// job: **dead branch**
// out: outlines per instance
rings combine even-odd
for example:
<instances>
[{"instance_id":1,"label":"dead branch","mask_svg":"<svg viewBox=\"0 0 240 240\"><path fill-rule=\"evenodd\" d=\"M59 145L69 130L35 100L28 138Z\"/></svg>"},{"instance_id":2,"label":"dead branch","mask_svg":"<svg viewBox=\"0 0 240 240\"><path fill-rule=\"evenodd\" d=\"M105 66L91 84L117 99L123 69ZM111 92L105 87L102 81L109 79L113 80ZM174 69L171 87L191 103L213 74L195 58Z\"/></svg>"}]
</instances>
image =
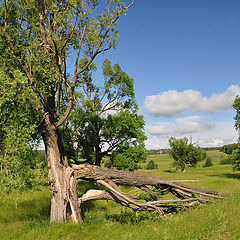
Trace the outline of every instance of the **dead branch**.
<instances>
[{"instance_id":1,"label":"dead branch","mask_svg":"<svg viewBox=\"0 0 240 240\"><path fill-rule=\"evenodd\" d=\"M129 172L103 168L91 165L82 166L78 165L73 165L72 167L75 173L77 179L88 180L86 181L94 182L98 185L101 185L107 188L107 190L90 190L85 194L79 198L78 203L80 207L83 202L91 200L110 200L137 211L156 211L160 217L166 217L166 212L170 209L183 209L202 204L211 201L211 198L223 198L223 194L213 190L199 188L183 184L181 180L175 181L171 181L149 174L145 174L133 172ZM140 196L137 197L122 191L119 185L132 186L137 188L150 195L146 200L142 199L142 201ZM172 194L175 199L164 199L164 195ZM148 198L152 199L150 202Z\"/></svg>"}]
</instances>

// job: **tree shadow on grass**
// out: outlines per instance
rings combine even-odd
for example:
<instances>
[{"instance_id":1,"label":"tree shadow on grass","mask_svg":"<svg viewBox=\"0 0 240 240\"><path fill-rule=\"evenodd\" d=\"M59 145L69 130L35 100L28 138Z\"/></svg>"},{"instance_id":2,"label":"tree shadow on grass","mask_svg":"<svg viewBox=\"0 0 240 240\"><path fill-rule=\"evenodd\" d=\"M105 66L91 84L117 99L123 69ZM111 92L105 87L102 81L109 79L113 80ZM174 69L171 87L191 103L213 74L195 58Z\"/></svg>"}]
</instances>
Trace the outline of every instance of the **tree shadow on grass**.
<instances>
[{"instance_id":1,"label":"tree shadow on grass","mask_svg":"<svg viewBox=\"0 0 240 240\"><path fill-rule=\"evenodd\" d=\"M145 221L159 221L159 215L155 212L142 211L136 212L129 209L124 209L118 214L111 214L106 216L107 220L114 221L112 222L117 222L123 224L138 224Z\"/></svg>"},{"instance_id":2,"label":"tree shadow on grass","mask_svg":"<svg viewBox=\"0 0 240 240\"><path fill-rule=\"evenodd\" d=\"M103 220L101 216L97 216L97 214L101 215L101 212L105 212L107 210L106 206L98 203L100 201L95 201L91 200L81 204L81 212L84 222L91 223L101 223ZM83 181L79 181L78 186L78 196L80 197L88 191L88 190L93 189L102 190L106 188L102 186L98 186L90 182L82 180ZM86 217L86 214L89 212L94 212L96 213L95 216Z\"/></svg>"},{"instance_id":3,"label":"tree shadow on grass","mask_svg":"<svg viewBox=\"0 0 240 240\"><path fill-rule=\"evenodd\" d=\"M223 174L215 174L209 175L207 176L214 177L223 177L228 178L239 179L240 181L240 173L227 173Z\"/></svg>"},{"instance_id":4,"label":"tree shadow on grass","mask_svg":"<svg viewBox=\"0 0 240 240\"><path fill-rule=\"evenodd\" d=\"M227 174L223 174L221 175L227 178L231 178L238 179L240 180L240 173L225 173Z\"/></svg>"}]
</instances>

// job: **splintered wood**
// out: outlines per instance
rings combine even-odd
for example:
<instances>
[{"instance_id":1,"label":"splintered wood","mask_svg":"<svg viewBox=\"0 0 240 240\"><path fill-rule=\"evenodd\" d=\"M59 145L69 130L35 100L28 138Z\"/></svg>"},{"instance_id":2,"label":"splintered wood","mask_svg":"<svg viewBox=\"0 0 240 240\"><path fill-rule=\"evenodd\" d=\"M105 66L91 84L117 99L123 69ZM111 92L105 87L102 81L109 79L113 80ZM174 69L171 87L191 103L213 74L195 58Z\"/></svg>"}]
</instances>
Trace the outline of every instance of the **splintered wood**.
<instances>
[{"instance_id":1,"label":"splintered wood","mask_svg":"<svg viewBox=\"0 0 240 240\"><path fill-rule=\"evenodd\" d=\"M88 190L83 196L78 199L79 207L80 207L82 203L91 200L111 200L122 205L138 211L156 211L160 217L165 217L169 211L169 209L177 211L178 209L187 208L211 201L214 198L223 198L223 194L213 190L199 188L182 184L183 180L175 181L171 181L155 176L155 175L131 172L102 168L97 166L91 165L79 166L81 165L73 165L72 167L75 172L76 178L92 182L98 185L104 186L107 190ZM121 185L126 186L132 186L140 190L134 194L124 193L120 188ZM173 198L172 200L162 198L167 194L172 194ZM146 200L140 196L145 192L147 196Z\"/></svg>"}]
</instances>

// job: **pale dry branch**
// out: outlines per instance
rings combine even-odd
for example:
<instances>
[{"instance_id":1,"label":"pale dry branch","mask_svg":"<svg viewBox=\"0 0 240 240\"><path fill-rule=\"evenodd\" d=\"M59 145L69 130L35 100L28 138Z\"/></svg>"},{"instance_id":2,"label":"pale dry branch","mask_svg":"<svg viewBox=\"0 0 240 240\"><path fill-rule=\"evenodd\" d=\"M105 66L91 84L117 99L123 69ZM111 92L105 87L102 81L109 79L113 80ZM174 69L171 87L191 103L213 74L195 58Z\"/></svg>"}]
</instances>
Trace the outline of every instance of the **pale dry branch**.
<instances>
[{"instance_id":1,"label":"pale dry branch","mask_svg":"<svg viewBox=\"0 0 240 240\"><path fill-rule=\"evenodd\" d=\"M108 190L90 190L78 200L79 204L89 200L111 200L137 211L156 211L160 217L166 217L166 212L174 208L176 212L179 209L186 209L198 205L212 201L211 198L223 198L223 194L213 190L203 189L185 185L181 183L181 180L175 181L169 181L150 174L145 174L133 172L129 172L103 168L91 165L82 166L76 165L72 166L76 174L76 178L94 182L99 185L103 185ZM149 194L153 201L145 200L144 201L140 198L124 192L120 189L119 185L124 185L136 187ZM171 192L174 196L174 199L164 199L163 196ZM192 197L196 195L198 197Z\"/></svg>"}]
</instances>

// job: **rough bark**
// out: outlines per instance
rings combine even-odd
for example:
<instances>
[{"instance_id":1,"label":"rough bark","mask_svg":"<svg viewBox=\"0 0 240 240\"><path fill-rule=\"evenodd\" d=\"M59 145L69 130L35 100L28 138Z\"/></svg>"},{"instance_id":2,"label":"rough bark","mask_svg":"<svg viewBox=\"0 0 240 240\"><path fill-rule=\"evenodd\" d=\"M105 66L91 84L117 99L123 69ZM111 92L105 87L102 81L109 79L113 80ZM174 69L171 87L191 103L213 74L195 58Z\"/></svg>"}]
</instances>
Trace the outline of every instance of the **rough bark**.
<instances>
[{"instance_id":1,"label":"rough bark","mask_svg":"<svg viewBox=\"0 0 240 240\"><path fill-rule=\"evenodd\" d=\"M95 148L95 165L100 166L101 164L102 157L101 154L100 141L98 140L96 145Z\"/></svg>"},{"instance_id":2,"label":"rough bark","mask_svg":"<svg viewBox=\"0 0 240 240\"><path fill-rule=\"evenodd\" d=\"M57 129L51 121L50 117L46 115L46 119L44 129L44 134L43 138L44 140L47 158L48 164L49 175L51 196L51 205L50 222L63 222L67 220L74 222L82 222L80 211L78 206L77 185L75 172L68 166L60 139Z\"/></svg>"},{"instance_id":3,"label":"rough bark","mask_svg":"<svg viewBox=\"0 0 240 240\"><path fill-rule=\"evenodd\" d=\"M95 181L100 180L110 180L118 185L122 185L135 186L137 187L149 185L153 186L157 186L165 188L169 187L178 189L183 191L191 193L200 194L204 196L211 197L220 198L221 194L216 191L207 189L202 189L191 186L186 185L180 182L165 180L167 179L160 178L154 175L134 172L129 172L103 168L96 166L91 165L83 166L73 165L72 167L77 173L77 177L82 179Z\"/></svg>"},{"instance_id":4,"label":"rough bark","mask_svg":"<svg viewBox=\"0 0 240 240\"><path fill-rule=\"evenodd\" d=\"M82 166L74 165L72 167L76 174L76 179L81 179L93 182L99 185L105 186L108 190L90 190L78 200L80 207L83 202L91 200L112 200L124 206L137 210L157 211L160 216L166 217L166 210L170 209L188 208L205 202L209 202L211 198L223 198L223 194L213 190L197 188L183 184L182 181L169 181L154 175L132 172L128 172L103 168L91 165ZM124 193L119 187L119 185L127 185L136 187L143 191L148 193L151 199L152 200L139 201L139 196ZM170 200L163 199L163 194L170 194L174 195L174 199Z\"/></svg>"}]
</instances>

